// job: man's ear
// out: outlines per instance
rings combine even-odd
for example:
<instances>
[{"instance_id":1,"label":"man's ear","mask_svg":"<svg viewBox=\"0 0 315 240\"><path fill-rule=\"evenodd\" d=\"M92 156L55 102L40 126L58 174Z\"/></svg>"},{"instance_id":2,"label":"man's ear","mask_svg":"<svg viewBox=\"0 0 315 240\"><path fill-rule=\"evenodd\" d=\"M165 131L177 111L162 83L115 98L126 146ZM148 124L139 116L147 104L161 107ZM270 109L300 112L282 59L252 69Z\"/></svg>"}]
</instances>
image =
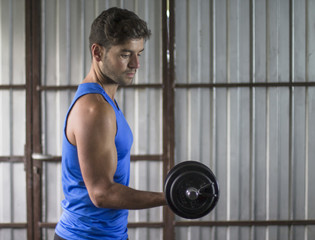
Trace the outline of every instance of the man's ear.
<instances>
[{"instance_id":1,"label":"man's ear","mask_svg":"<svg viewBox=\"0 0 315 240\"><path fill-rule=\"evenodd\" d=\"M99 45L95 43L91 46L91 49L92 57L98 62L102 60L103 49L104 48Z\"/></svg>"}]
</instances>

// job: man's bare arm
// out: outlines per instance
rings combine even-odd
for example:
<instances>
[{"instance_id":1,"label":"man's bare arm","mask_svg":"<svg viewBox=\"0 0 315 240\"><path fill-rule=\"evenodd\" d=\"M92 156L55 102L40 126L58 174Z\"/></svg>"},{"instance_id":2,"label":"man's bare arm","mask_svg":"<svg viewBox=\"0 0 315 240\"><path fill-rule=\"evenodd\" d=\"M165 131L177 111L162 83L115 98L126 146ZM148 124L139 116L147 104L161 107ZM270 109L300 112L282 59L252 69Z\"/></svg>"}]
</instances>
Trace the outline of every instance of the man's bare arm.
<instances>
[{"instance_id":1,"label":"man's bare arm","mask_svg":"<svg viewBox=\"0 0 315 240\"><path fill-rule=\"evenodd\" d=\"M115 143L116 125L115 113L111 106L99 95L89 94L79 99L73 108L68 118L67 135L70 141L77 146L81 171L90 197L94 205L98 207L124 209L140 209L166 205L164 193L142 191L136 190L114 182L114 175L116 171L117 163L117 155Z\"/></svg>"}]
</instances>

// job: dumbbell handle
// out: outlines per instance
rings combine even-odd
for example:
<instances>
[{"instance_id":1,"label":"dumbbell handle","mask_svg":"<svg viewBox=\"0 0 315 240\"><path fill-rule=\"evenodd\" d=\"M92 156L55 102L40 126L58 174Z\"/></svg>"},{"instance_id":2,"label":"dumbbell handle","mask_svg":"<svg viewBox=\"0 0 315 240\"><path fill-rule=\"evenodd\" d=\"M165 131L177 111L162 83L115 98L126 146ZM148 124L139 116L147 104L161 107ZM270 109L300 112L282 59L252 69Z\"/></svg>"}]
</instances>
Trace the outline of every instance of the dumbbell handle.
<instances>
[{"instance_id":1,"label":"dumbbell handle","mask_svg":"<svg viewBox=\"0 0 315 240\"><path fill-rule=\"evenodd\" d=\"M186 191L186 197L190 200L196 200L199 196L208 197L216 197L216 194L213 194L211 191L213 183L212 183L210 184L209 184L202 186L199 190L193 187L189 187Z\"/></svg>"}]
</instances>

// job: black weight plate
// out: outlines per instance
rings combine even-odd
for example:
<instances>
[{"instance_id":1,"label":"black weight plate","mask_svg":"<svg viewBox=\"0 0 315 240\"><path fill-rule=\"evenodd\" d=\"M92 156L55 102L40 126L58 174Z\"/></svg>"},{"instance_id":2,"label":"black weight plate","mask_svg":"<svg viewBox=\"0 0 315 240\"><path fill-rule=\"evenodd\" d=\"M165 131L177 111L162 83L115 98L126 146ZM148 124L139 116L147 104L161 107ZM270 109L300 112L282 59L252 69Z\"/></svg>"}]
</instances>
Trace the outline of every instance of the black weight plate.
<instances>
[{"instance_id":1,"label":"black weight plate","mask_svg":"<svg viewBox=\"0 0 315 240\"><path fill-rule=\"evenodd\" d=\"M219 191L217 182L211 170L204 165L198 162L192 161L187 161L175 166L169 173L166 179L165 184L165 188L166 198L170 207L174 212L176 214L182 217L192 219L201 217L209 213L215 206L218 200L219 195ZM185 192L188 187L194 187L198 189L203 186L209 184L210 184L213 195L213 197L209 197L205 198L202 196L198 197L198 199L193 201L189 200L185 197ZM203 180L199 179L203 177Z\"/></svg>"},{"instance_id":2,"label":"black weight plate","mask_svg":"<svg viewBox=\"0 0 315 240\"><path fill-rule=\"evenodd\" d=\"M203 173L194 171L189 171L184 173L183 173L176 178L173 183L171 187L171 195L170 193L171 200L177 209L181 209L186 212L191 214L195 214L198 212L202 212L206 211L210 208L213 198L209 197L205 197L199 196L196 200L191 200L186 197L186 190L191 187L197 189L199 189L204 186L213 182Z\"/></svg>"},{"instance_id":3,"label":"black weight plate","mask_svg":"<svg viewBox=\"0 0 315 240\"><path fill-rule=\"evenodd\" d=\"M164 186L164 190L166 197L167 203L174 213L184 218L193 219L200 218L208 214L216 205L218 201L219 197L219 187L215 176L209 168L203 164L199 162L193 161L186 161L176 165L168 174L166 178ZM197 199L191 200L186 197L186 190L190 187L198 189L210 183L210 189L212 193L212 197L206 197L199 195Z\"/></svg>"},{"instance_id":4,"label":"black weight plate","mask_svg":"<svg viewBox=\"0 0 315 240\"><path fill-rule=\"evenodd\" d=\"M215 200L215 197L207 197L199 196L196 200L191 200L186 197L186 191L189 187L193 187L198 189L205 185L212 183L210 179L202 173L194 171L190 171L186 173L183 173L175 179L171 187L170 195L172 204L176 210L175 213L183 217L193 219L202 217L209 213L212 209L212 205ZM214 189L211 191L214 192Z\"/></svg>"},{"instance_id":5,"label":"black weight plate","mask_svg":"<svg viewBox=\"0 0 315 240\"><path fill-rule=\"evenodd\" d=\"M197 218L203 216L205 212L209 207L209 203L206 205L204 199L199 198L193 201L187 199L185 194L187 189L190 187L198 188L204 184L208 184L209 180L208 178L204 179L200 182L201 172L196 170L196 169L192 171L191 168L177 168L177 170L170 174L166 186L167 197L168 203L171 208L174 212L176 214L183 217L192 219ZM168 186L170 187L168 190Z\"/></svg>"}]
</instances>

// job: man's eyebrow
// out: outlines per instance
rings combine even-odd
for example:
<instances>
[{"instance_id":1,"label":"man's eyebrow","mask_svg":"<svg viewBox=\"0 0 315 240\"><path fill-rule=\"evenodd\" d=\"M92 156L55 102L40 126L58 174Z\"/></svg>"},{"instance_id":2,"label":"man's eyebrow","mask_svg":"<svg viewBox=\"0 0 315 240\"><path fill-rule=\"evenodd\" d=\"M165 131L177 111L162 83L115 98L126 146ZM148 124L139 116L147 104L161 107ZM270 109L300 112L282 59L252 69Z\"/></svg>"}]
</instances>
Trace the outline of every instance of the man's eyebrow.
<instances>
[{"instance_id":1,"label":"man's eyebrow","mask_svg":"<svg viewBox=\"0 0 315 240\"><path fill-rule=\"evenodd\" d=\"M129 49L122 49L121 52L126 52L133 53L136 52ZM140 50L139 53L143 52L144 50L144 48Z\"/></svg>"}]
</instances>

